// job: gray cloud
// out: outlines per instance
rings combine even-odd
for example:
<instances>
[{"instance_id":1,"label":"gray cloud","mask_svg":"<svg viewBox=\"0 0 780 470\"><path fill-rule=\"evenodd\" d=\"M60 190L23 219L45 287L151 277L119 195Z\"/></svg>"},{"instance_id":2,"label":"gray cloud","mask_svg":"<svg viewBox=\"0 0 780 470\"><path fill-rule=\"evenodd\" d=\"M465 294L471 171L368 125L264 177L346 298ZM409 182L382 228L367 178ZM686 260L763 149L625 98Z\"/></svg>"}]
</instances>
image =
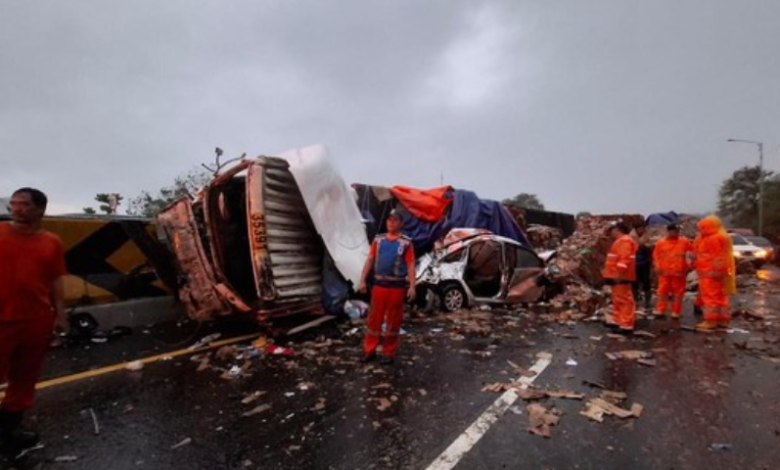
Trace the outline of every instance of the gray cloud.
<instances>
[{"instance_id":1,"label":"gray cloud","mask_svg":"<svg viewBox=\"0 0 780 470\"><path fill-rule=\"evenodd\" d=\"M176 175L212 158L213 146L221 146L230 154L268 154L314 143L328 144L347 180L381 184L438 185L442 172L447 183L477 191L484 197L501 198L520 192L537 192L549 208L567 211L704 211L714 207L717 184L738 166L755 163L754 148L725 144L728 137L766 140L768 167L778 169L780 89L775 83L780 67L775 20L780 13L778 2L685 1L633 2L594 0L583 2L363 1L233 2L150 1L0 2L0 141L3 169L0 173L0 196L23 184L41 186L62 209L89 205L95 192L117 191L129 196L167 184Z\"/></svg>"}]
</instances>

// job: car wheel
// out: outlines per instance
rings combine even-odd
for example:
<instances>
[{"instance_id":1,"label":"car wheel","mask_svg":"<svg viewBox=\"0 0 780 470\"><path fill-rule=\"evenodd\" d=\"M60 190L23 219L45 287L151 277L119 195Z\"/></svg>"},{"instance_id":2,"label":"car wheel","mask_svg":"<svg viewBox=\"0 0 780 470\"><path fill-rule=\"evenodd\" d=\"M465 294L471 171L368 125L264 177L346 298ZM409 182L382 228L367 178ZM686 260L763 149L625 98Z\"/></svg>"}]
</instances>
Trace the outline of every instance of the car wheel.
<instances>
[{"instance_id":1,"label":"car wheel","mask_svg":"<svg viewBox=\"0 0 780 470\"><path fill-rule=\"evenodd\" d=\"M467 305L467 299L464 291L456 284L448 284L443 290L441 294L441 303L445 311L452 312L465 308Z\"/></svg>"}]
</instances>

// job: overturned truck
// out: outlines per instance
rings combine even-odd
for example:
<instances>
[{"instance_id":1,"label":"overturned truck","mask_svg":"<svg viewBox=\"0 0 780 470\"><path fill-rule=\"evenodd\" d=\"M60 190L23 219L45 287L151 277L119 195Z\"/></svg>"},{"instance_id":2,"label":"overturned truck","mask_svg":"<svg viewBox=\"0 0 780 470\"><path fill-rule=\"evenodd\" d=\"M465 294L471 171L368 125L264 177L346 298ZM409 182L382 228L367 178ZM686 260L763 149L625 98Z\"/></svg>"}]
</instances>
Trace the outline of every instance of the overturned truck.
<instances>
[{"instance_id":1,"label":"overturned truck","mask_svg":"<svg viewBox=\"0 0 780 470\"><path fill-rule=\"evenodd\" d=\"M201 320L230 315L238 311L262 323L277 317L301 313L323 313L321 300L324 248L287 161L276 157L259 157L251 160L243 160L219 175L194 199L184 198L163 210L157 217L161 232L177 261L179 277L179 295L190 317Z\"/></svg>"}]
</instances>

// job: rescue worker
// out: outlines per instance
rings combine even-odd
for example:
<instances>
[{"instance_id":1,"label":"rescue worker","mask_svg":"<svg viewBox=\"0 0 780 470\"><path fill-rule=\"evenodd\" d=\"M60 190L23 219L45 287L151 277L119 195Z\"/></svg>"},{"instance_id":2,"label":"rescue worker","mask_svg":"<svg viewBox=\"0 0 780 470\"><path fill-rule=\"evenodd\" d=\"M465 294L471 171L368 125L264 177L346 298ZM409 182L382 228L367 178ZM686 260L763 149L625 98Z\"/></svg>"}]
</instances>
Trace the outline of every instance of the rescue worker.
<instances>
[{"instance_id":1,"label":"rescue worker","mask_svg":"<svg viewBox=\"0 0 780 470\"><path fill-rule=\"evenodd\" d=\"M411 239L401 234L403 219L398 211L394 210L389 215L386 223L387 233L376 237L371 246L370 253L363 270L357 292L365 292L368 275L373 272L374 284L372 289L366 334L363 346L364 360L370 362L377 358L377 349L382 339L382 354L379 362L384 365L393 364L397 351L404 307L404 298L413 301L416 295L415 276L415 256Z\"/></svg>"},{"instance_id":2,"label":"rescue worker","mask_svg":"<svg viewBox=\"0 0 780 470\"><path fill-rule=\"evenodd\" d=\"M694 243L695 268L699 278L699 289L701 298L704 321L698 324L697 328L703 330L712 330L718 328L727 328L730 322L729 297L736 292L736 269L731 238L724 228L720 219L715 216L708 216L698 223L699 234Z\"/></svg>"},{"instance_id":3,"label":"rescue worker","mask_svg":"<svg viewBox=\"0 0 780 470\"><path fill-rule=\"evenodd\" d=\"M610 233L614 241L606 259L603 276L612 287L613 314L616 325L622 333L632 333L634 328L636 315L634 298L631 286L636 279L636 254L638 247L636 240L629 235L630 231L629 227L623 222L619 222L611 227Z\"/></svg>"},{"instance_id":4,"label":"rescue worker","mask_svg":"<svg viewBox=\"0 0 780 470\"><path fill-rule=\"evenodd\" d=\"M0 405L0 443L5 454L34 446L38 441L38 434L22 431L20 426L25 412L33 407L35 396L35 388L55 326L64 329L67 325L63 304L64 291L63 278L66 272L63 244L57 236L41 229L41 220L47 207L47 197L41 191L30 188L22 188L13 193L9 206L12 222L0 223L0 383L7 383L5 394Z\"/></svg>"},{"instance_id":5,"label":"rescue worker","mask_svg":"<svg viewBox=\"0 0 780 470\"><path fill-rule=\"evenodd\" d=\"M642 294L644 308L649 310L651 308L652 294L652 278L653 252L652 243L647 233L647 226L644 221L634 226L635 238L638 244L636 259L636 280L633 286L633 294L636 302L639 302L639 294Z\"/></svg>"},{"instance_id":6,"label":"rescue worker","mask_svg":"<svg viewBox=\"0 0 780 470\"><path fill-rule=\"evenodd\" d=\"M656 316L662 317L667 315L669 297L672 296L672 318L677 320L681 317L683 301L686 288L686 276L688 271L689 257L692 250L692 243L685 237L680 235L680 228L675 224L669 224L667 228L667 236L656 244L653 253L653 266L658 278L658 298L656 308Z\"/></svg>"}]
</instances>

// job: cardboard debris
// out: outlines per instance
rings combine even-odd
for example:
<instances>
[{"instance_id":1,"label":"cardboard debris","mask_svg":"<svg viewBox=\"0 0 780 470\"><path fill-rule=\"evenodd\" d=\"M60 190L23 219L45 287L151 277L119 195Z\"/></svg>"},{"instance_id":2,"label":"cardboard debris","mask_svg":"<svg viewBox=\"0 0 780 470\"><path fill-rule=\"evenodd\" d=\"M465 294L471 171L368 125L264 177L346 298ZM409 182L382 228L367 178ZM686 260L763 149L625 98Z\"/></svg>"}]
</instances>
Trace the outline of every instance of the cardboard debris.
<instances>
[{"instance_id":1,"label":"cardboard debris","mask_svg":"<svg viewBox=\"0 0 780 470\"><path fill-rule=\"evenodd\" d=\"M532 403L526 408L529 413L529 425L528 430L532 433L547 438L549 438L551 434L551 426L557 425L560 420L559 416L549 411L543 406L536 403Z\"/></svg>"},{"instance_id":2,"label":"cardboard debris","mask_svg":"<svg viewBox=\"0 0 780 470\"><path fill-rule=\"evenodd\" d=\"M602 389L606 389L607 387L606 385L600 382L598 382L587 380L583 380L582 383L591 387Z\"/></svg>"},{"instance_id":3,"label":"cardboard debris","mask_svg":"<svg viewBox=\"0 0 780 470\"><path fill-rule=\"evenodd\" d=\"M607 390L605 390L600 394L600 398L611 403L615 404L619 404L627 399L627 394L623 392L619 392Z\"/></svg>"},{"instance_id":4,"label":"cardboard debris","mask_svg":"<svg viewBox=\"0 0 780 470\"><path fill-rule=\"evenodd\" d=\"M603 284L602 271L608 251L612 243L607 231L611 223L620 220L632 225L645 220L642 215L616 215L614 216L599 216L583 217L577 220L577 230L561 244L557 251L557 256L554 263L560 267L562 272L571 277L584 281L587 285L597 287Z\"/></svg>"},{"instance_id":5,"label":"cardboard debris","mask_svg":"<svg viewBox=\"0 0 780 470\"><path fill-rule=\"evenodd\" d=\"M380 398L378 399L379 403L379 406L377 406L377 410L381 411L385 411L391 407L393 402L390 400L386 398Z\"/></svg>"},{"instance_id":6,"label":"cardboard debris","mask_svg":"<svg viewBox=\"0 0 780 470\"><path fill-rule=\"evenodd\" d=\"M631 350L623 350L625 351L605 352L606 357L611 360L624 359L632 360L645 359L649 359L653 358L653 352L649 351Z\"/></svg>"},{"instance_id":7,"label":"cardboard debris","mask_svg":"<svg viewBox=\"0 0 780 470\"><path fill-rule=\"evenodd\" d=\"M548 250L556 250L561 244L563 235L560 229L553 227L538 225L529 225L525 231L529 241L534 248L534 249L543 251Z\"/></svg>"},{"instance_id":8,"label":"cardboard debris","mask_svg":"<svg viewBox=\"0 0 780 470\"><path fill-rule=\"evenodd\" d=\"M262 395L266 394L268 392L262 391L256 391L242 399L242 404L247 405L252 403L259 399Z\"/></svg>"},{"instance_id":9,"label":"cardboard debris","mask_svg":"<svg viewBox=\"0 0 780 470\"><path fill-rule=\"evenodd\" d=\"M249 411L242 414L242 417L249 417L262 413L271 409L272 408L271 406L267 404L263 404Z\"/></svg>"},{"instance_id":10,"label":"cardboard debris","mask_svg":"<svg viewBox=\"0 0 780 470\"><path fill-rule=\"evenodd\" d=\"M514 372L519 374L523 377L529 378L534 377L537 375L536 373L527 369L525 369L520 366L509 360L507 360L507 362L514 370Z\"/></svg>"},{"instance_id":11,"label":"cardboard debris","mask_svg":"<svg viewBox=\"0 0 780 470\"><path fill-rule=\"evenodd\" d=\"M602 423L605 415L616 416L621 419L634 418L639 418L643 411L642 405L637 404L633 404L630 410L622 408L602 398L591 398L586 404L586 408L579 413L592 420Z\"/></svg>"},{"instance_id":12,"label":"cardboard debris","mask_svg":"<svg viewBox=\"0 0 780 470\"><path fill-rule=\"evenodd\" d=\"M209 356L205 356L200 362L198 367L197 368L197 372L202 372L208 369L210 365L210 358Z\"/></svg>"},{"instance_id":13,"label":"cardboard debris","mask_svg":"<svg viewBox=\"0 0 780 470\"><path fill-rule=\"evenodd\" d=\"M238 349L232 345L227 345L229 346L224 346L217 350L216 354L216 358L222 361L230 361L235 360L239 353Z\"/></svg>"},{"instance_id":14,"label":"cardboard debris","mask_svg":"<svg viewBox=\"0 0 780 470\"><path fill-rule=\"evenodd\" d=\"M317 402L312 409L312 411L320 411L325 409L327 400L323 397L320 397Z\"/></svg>"}]
</instances>

